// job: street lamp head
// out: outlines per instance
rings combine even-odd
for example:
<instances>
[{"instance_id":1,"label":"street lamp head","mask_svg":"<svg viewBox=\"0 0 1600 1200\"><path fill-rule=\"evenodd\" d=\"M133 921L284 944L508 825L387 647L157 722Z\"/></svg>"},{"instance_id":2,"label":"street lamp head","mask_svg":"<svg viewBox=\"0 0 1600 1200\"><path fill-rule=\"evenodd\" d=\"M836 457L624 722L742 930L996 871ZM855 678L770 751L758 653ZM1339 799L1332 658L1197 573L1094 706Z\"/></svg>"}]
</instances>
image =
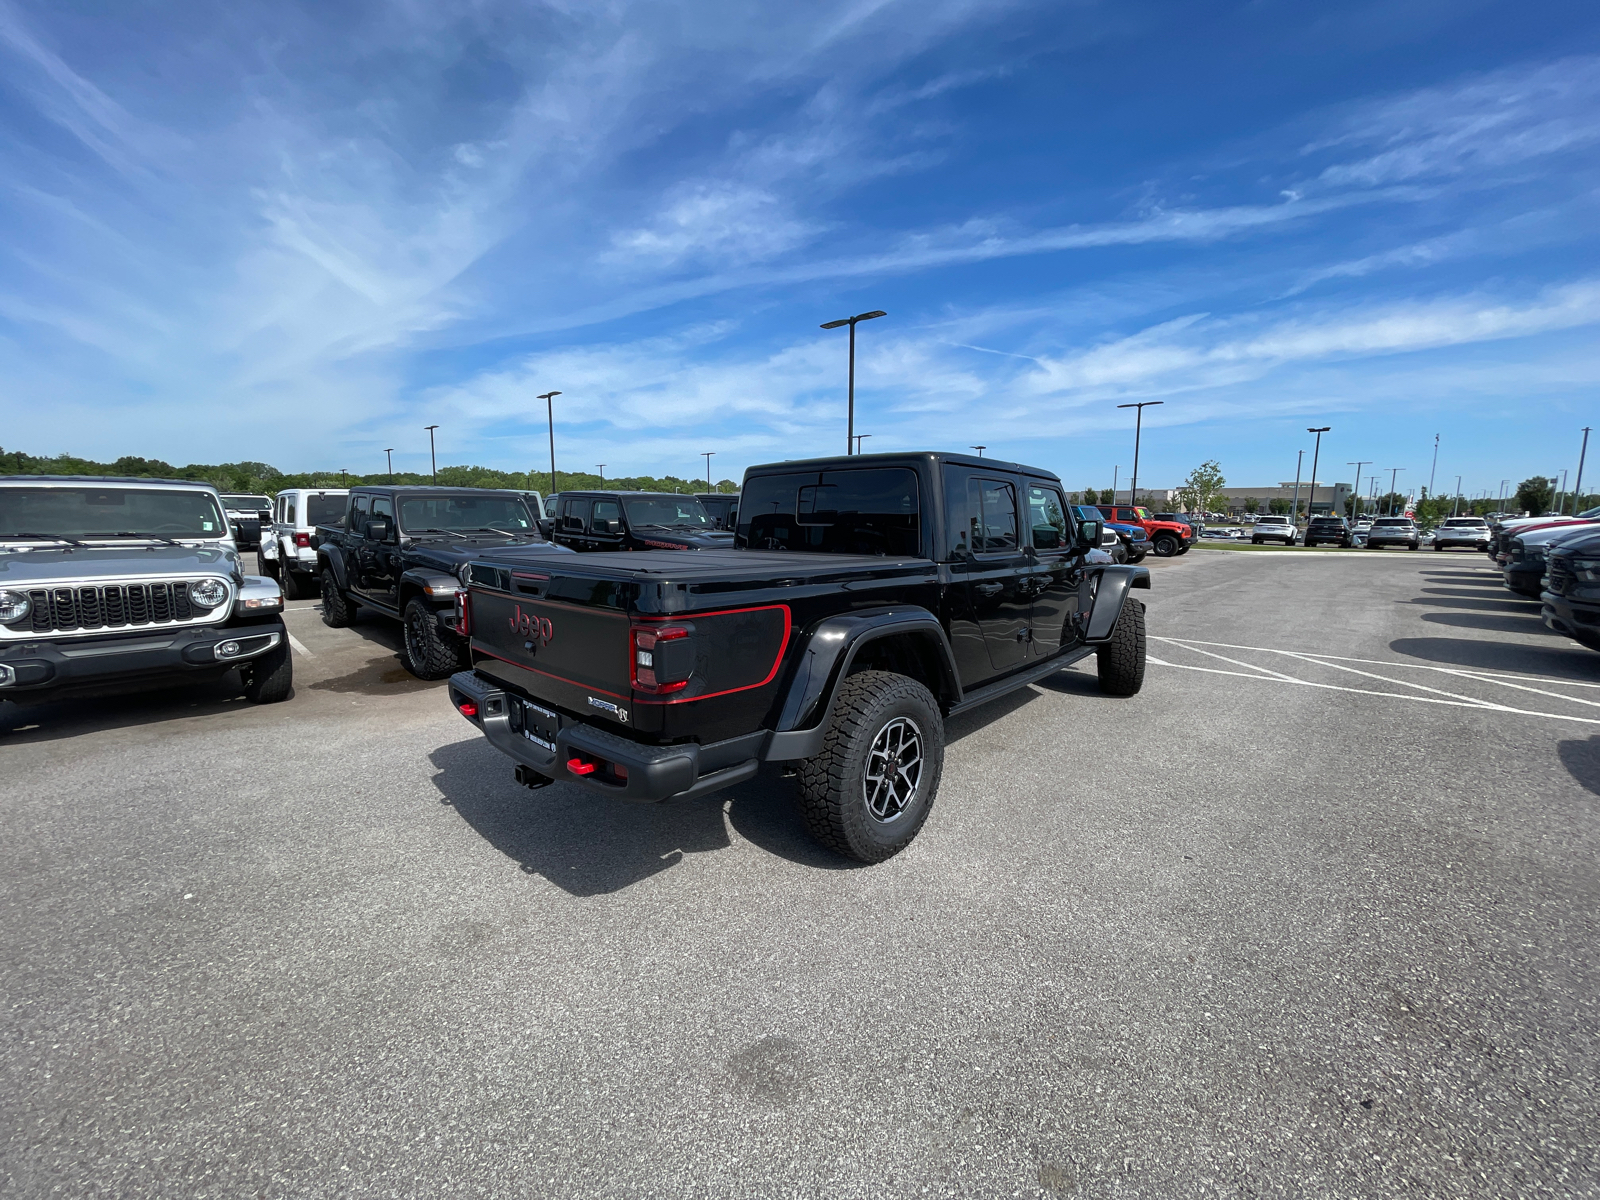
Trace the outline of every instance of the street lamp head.
<instances>
[{"instance_id":1,"label":"street lamp head","mask_svg":"<svg viewBox=\"0 0 1600 1200\"><path fill-rule=\"evenodd\" d=\"M1116 405L1119 409L1132 407L1143 409L1141 407L1162 405L1165 401L1148 401L1146 402L1127 403Z\"/></svg>"},{"instance_id":2,"label":"street lamp head","mask_svg":"<svg viewBox=\"0 0 1600 1200\"><path fill-rule=\"evenodd\" d=\"M857 315L850 320L859 321L883 317L887 315L885 311L881 310L874 310Z\"/></svg>"},{"instance_id":3,"label":"street lamp head","mask_svg":"<svg viewBox=\"0 0 1600 1200\"><path fill-rule=\"evenodd\" d=\"M1306 431L1316 433L1327 432L1331 430L1331 427L1308 427Z\"/></svg>"},{"instance_id":4,"label":"street lamp head","mask_svg":"<svg viewBox=\"0 0 1600 1200\"><path fill-rule=\"evenodd\" d=\"M430 425L425 427L425 429L430 431L435 430L441 426L436 424L434 425Z\"/></svg>"},{"instance_id":5,"label":"street lamp head","mask_svg":"<svg viewBox=\"0 0 1600 1200\"><path fill-rule=\"evenodd\" d=\"M563 394L561 391L552 391L547 393L538 395L537 398L549 400L554 397Z\"/></svg>"},{"instance_id":6,"label":"street lamp head","mask_svg":"<svg viewBox=\"0 0 1600 1200\"><path fill-rule=\"evenodd\" d=\"M841 319L822 324L820 328L827 330L842 327L850 323L849 319Z\"/></svg>"}]
</instances>

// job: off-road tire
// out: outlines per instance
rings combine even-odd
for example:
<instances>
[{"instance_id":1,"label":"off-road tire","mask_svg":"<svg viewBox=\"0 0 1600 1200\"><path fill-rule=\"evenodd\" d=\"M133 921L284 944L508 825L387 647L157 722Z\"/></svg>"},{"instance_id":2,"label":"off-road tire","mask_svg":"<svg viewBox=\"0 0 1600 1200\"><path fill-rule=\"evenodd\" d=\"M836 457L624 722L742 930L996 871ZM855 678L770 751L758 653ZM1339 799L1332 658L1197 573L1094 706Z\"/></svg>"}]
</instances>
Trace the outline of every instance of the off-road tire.
<instances>
[{"instance_id":1,"label":"off-road tire","mask_svg":"<svg viewBox=\"0 0 1600 1200\"><path fill-rule=\"evenodd\" d=\"M241 674L244 685L244 696L251 704L269 704L287 700L292 692L292 654L286 636L278 645L260 656L241 665Z\"/></svg>"},{"instance_id":2,"label":"off-road tire","mask_svg":"<svg viewBox=\"0 0 1600 1200\"><path fill-rule=\"evenodd\" d=\"M1152 550L1159 557L1172 557L1178 552L1179 542L1177 538L1168 533L1160 533L1153 539Z\"/></svg>"},{"instance_id":3,"label":"off-road tire","mask_svg":"<svg viewBox=\"0 0 1600 1200\"><path fill-rule=\"evenodd\" d=\"M403 616L404 648L402 658L407 669L420 679L431 680L444 679L462 669L465 664L460 638L443 630L433 609L419 597L414 597L406 606Z\"/></svg>"},{"instance_id":4,"label":"off-road tire","mask_svg":"<svg viewBox=\"0 0 1600 1200\"><path fill-rule=\"evenodd\" d=\"M331 567L324 567L321 581L322 619L328 627L341 628L350 625L354 618L356 606L345 591L339 588Z\"/></svg>"},{"instance_id":5,"label":"off-road tire","mask_svg":"<svg viewBox=\"0 0 1600 1200\"><path fill-rule=\"evenodd\" d=\"M1104 694L1121 697L1133 696L1141 690L1146 666L1146 633L1144 604L1130 596L1126 598L1109 641L1096 650L1099 685Z\"/></svg>"},{"instance_id":6,"label":"off-road tire","mask_svg":"<svg viewBox=\"0 0 1600 1200\"><path fill-rule=\"evenodd\" d=\"M847 677L838 689L821 751L798 764L798 801L801 814L815 840L838 853L865 863L882 862L900 851L914 839L930 813L940 781L944 749L943 717L933 696L921 683L906 676L884 671L864 671ZM864 792L869 753L880 734L899 718L910 718L921 735L922 765L913 799L891 822L878 821L870 812Z\"/></svg>"}]
</instances>

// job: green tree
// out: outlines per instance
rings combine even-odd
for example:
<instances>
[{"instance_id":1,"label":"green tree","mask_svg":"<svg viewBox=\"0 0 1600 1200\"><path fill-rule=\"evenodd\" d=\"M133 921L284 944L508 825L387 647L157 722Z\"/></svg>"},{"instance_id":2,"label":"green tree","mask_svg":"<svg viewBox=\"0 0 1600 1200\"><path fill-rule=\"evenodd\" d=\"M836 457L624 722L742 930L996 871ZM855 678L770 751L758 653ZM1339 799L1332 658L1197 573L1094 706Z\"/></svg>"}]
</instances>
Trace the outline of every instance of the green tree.
<instances>
[{"instance_id":1,"label":"green tree","mask_svg":"<svg viewBox=\"0 0 1600 1200\"><path fill-rule=\"evenodd\" d=\"M1276 515L1285 515L1289 512L1290 506L1290 501L1280 497L1270 499L1268 507L1270 513Z\"/></svg>"},{"instance_id":2,"label":"green tree","mask_svg":"<svg viewBox=\"0 0 1600 1200\"><path fill-rule=\"evenodd\" d=\"M1535 476L1521 482L1517 487L1512 504L1513 508L1525 511L1533 515L1540 515L1549 510L1553 500L1555 480L1539 476Z\"/></svg>"},{"instance_id":3,"label":"green tree","mask_svg":"<svg viewBox=\"0 0 1600 1200\"><path fill-rule=\"evenodd\" d=\"M1095 488L1086 488L1083 492L1083 498L1082 503L1089 505L1095 505L1100 502L1099 493Z\"/></svg>"},{"instance_id":4,"label":"green tree","mask_svg":"<svg viewBox=\"0 0 1600 1200\"><path fill-rule=\"evenodd\" d=\"M1260 506L1260 500L1255 497L1246 497L1243 501L1243 508L1246 513L1254 514L1259 512Z\"/></svg>"},{"instance_id":5,"label":"green tree","mask_svg":"<svg viewBox=\"0 0 1600 1200\"><path fill-rule=\"evenodd\" d=\"M1212 511L1214 506L1222 502L1221 491L1226 483L1219 464L1214 460L1208 460L1192 470L1178 490L1179 495L1187 511L1202 513Z\"/></svg>"}]
</instances>

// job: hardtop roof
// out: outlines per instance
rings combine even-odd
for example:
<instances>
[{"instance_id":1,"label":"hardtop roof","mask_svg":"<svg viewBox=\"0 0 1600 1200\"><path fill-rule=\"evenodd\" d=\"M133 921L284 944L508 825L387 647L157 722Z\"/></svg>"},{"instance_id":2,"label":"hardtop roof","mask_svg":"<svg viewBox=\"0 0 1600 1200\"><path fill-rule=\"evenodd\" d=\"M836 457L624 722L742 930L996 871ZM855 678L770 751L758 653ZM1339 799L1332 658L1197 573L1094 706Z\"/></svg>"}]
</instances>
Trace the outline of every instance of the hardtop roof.
<instances>
[{"instance_id":1,"label":"hardtop roof","mask_svg":"<svg viewBox=\"0 0 1600 1200\"><path fill-rule=\"evenodd\" d=\"M746 469L746 478L755 473L774 474L803 468L832 469L844 467L907 465L920 460L929 464L942 463L999 470L1060 482L1058 475L1045 469L999 459L941 451L917 451L913 452L885 452L790 460L754 465Z\"/></svg>"}]
</instances>

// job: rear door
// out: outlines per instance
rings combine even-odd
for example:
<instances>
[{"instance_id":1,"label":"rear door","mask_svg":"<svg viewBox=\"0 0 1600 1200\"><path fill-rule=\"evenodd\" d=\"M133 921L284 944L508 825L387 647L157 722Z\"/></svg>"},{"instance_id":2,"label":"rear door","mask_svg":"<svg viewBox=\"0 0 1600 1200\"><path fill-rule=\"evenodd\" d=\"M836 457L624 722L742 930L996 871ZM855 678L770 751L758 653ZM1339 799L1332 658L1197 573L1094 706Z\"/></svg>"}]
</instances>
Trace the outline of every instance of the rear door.
<instances>
[{"instance_id":1,"label":"rear door","mask_svg":"<svg viewBox=\"0 0 1600 1200\"><path fill-rule=\"evenodd\" d=\"M593 548L589 543L588 526L591 503L589 499L581 497L562 497L561 511L553 539L557 543L579 551L586 551Z\"/></svg>"},{"instance_id":2,"label":"rear door","mask_svg":"<svg viewBox=\"0 0 1600 1200\"><path fill-rule=\"evenodd\" d=\"M1023 550L1019 534L1019 511L1016 481L1006 476L981 474L974 470L968 478L969 549L967 584L977 625L981 630L992 674L1000 674L1022 665L1030 653L1028 644L1035 579L1035 560Z\"/></svg>"},{"instance_id":3,"label":"rear door","mask_svg":"<svg viewBox=\"0 0 1600 1200\"><path fill-rule=\"evenodd\" d=\"M590 548L597 550L619 550L624 548L623 515L621 503L614 499L598 498L593 501L589 527Z\"/></svg>"}]
</instances>

